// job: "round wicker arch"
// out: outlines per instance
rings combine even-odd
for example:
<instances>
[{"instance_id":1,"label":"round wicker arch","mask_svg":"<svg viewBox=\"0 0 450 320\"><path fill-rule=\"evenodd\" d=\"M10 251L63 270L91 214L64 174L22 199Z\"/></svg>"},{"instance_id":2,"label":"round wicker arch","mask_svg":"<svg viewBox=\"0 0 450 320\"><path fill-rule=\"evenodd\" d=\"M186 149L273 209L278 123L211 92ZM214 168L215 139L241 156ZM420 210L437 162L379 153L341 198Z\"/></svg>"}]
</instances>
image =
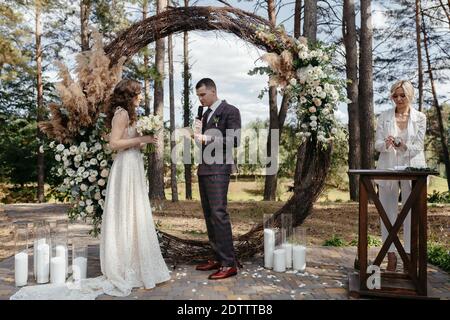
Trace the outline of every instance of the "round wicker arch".
<instances>
[{"instance_id":1,"label":"round wicker arch","mask_svg":"<svg viewBox=\"0 0 450 320\"><path fill-rule=\"evenodd\" d=\"M254 14L230 7L187 7L175 8L169 7L167 11L151 17L133 25L119 34L115 39L104 48L113 66L122 56L128 59L149 43L176 33L198 30L209 31L220 31L231 33L263 50L280 54L287 34L272 28L270 22L265 19ZM311 212L313 204L322 190L330 166L331 154L331 146L325 150L319 147L315 140L311 139L307 142L301 144L297 151L297 160L294 180L293 195L280 210L274 213L274 220L279 224L279 218L282 213L292 214L294 227L300 225ZM182 239L166 233L158 231L161 237L161 246L163 255L176 263L184 261L190 261L212 257L212 251L208 241ZM261 251L263 246L262 221L245 234L234 237L236 253L240 259L252 256ZM271 29L271 33L275 34L277 43L265 43L256 37L255 33L259 28Z\"/></svg>"}]
</instances>

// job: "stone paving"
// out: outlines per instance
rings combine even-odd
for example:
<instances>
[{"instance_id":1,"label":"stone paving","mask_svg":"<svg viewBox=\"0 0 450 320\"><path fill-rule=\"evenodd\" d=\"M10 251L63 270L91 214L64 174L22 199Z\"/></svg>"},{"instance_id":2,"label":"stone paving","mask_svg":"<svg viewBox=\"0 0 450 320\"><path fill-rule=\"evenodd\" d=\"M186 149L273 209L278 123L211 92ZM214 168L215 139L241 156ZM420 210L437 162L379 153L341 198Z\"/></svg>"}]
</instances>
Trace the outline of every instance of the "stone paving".
<instances>
[{"instance_id":1,"label":"stone paving","mask_svg":"<svg viewBox=\"0 0 450 320\"><path fill-rule=\"evenodd\" d=\"M356 247L335 248L329 247L312 247L307 249L307 270L303 273L288 271L284 273L278 273L262 268L262 258L256 258L251 261L243 261L243 267L237 276L222 280L207 280L208 272L195 271L195 265L185 264L176 266L171 272L172 279L150 290L135 288L129 297L119 298L105 295L99 296L98 300L132 299L169 300L305 300L318 299L322 300L337 299L348 299L348 274L353 271L353 262L356 252ZM14 258L10 257L0 262L0 299L6 300L19 289L14 286ZM428 270L428 280L433 289L433 296L443 299L450 299L450 275L433 266L429 265ZM99 246L89 246L88 278L100 275L99 258ZM30 272L29 285L33 285L32 272ZM372 254L376 253L372 249ZM30 256L30 265L32 261Z\"/></svg>"},{"instance_id":2,"label":"stone paving","mask_svg":"<svg viewBox=\"0 0 450 320\"><path fill-rule=\"evenodd\" d=\"M132 299L155 300L276 300L349 299L348 292L348 274L354 272L353 264L356 253L356 247L309 247L307 251L307 267L305 273L299 273L289 270L284 273L278 273L262 268L263 258L257 257L247 261L242 261L243 267L237 276L222 280L207 280L209 272L196 271L194 264L184 264L171 267L171 280L157 286L150 290L135 288L129 297L119 298L105 295L99 296L98 300ZM432 296L442 299L450 300L450 275L434 266L428 264L428 280L432 290ZM6 300L18 290L14 285L14 256L0 260L0 300ZM13 213L7 206L5 211L10 219L14 221L32 220L38 218L56 219L63 217L63 214L46 210L36 213L36 208L25 204L21 211L15 207ZM88 241L89 237L84 237L89 245L88 270L87 277L94 277L100 275L99 251L98 240L92 240ZM80 236L85 235L86 227L78 226L73 230ZM368 258L373 260L380 248L370 248ZM34 285L31 268L28 285ZM32 266L32 257L30 256L30 266Z\"/></svg>"}]
</instances>

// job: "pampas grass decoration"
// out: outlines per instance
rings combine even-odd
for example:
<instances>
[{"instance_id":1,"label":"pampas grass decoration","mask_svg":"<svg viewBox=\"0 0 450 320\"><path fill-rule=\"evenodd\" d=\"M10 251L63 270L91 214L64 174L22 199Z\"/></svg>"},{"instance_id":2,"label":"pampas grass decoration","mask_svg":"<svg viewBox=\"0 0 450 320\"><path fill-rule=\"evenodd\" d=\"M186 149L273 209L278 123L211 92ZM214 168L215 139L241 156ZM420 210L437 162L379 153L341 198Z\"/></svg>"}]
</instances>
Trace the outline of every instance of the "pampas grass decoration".
<instances>
[{"instance_id":1,"label":"pampas grass decoration","mask_svg":"<svg viewBox=\"0 0 450 320\"><path fill-rule=\"evenodd\" d=\"M62 80L56 84L56 88L62 103L61 105L53 104L49 105L51 117L49 121L39 123L39 128L46 133L48 137L63 143L71 143L78 134L82 128L89 128L95 124L103 104L107 101L115 86L121 80L123 65L126 59L124 56L114 65L110 66L110 60L106 55L103 49L102 35L97 31L93 29L92 34L93 43L92 50L79 53L75 58L76 62L75 72L77 81L72 78L68 69L62 62L57 61L56 64L59 69L59 76Z\"/></svg>"}]
</instances>

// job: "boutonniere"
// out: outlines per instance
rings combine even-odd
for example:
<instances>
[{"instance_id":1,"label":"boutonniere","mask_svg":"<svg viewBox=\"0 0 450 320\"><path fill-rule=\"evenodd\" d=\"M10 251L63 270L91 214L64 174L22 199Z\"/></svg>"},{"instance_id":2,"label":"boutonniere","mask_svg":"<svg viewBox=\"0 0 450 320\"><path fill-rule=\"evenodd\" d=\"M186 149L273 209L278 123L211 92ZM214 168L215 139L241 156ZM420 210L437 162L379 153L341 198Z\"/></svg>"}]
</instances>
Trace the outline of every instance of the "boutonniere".
<instances>
[{"instance_id":1,"label":"boutonniere","mask_svg":"<svg viewBox=\"0 0 450 320\"><path fill-rule=\"evenodd\" d=\"M213 122L215 125L216 128L218 125L218 121L219 123L220 117L219 116L215 116L213 119Z\"/></svg>"}]
</instances>

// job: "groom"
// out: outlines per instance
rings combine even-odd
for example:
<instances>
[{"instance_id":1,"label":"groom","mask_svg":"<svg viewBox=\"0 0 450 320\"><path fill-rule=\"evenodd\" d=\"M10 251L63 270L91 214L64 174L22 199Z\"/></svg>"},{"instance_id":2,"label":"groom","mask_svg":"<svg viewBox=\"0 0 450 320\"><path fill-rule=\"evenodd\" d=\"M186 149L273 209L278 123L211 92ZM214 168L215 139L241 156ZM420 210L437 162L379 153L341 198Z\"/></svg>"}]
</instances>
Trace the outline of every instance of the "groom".
<instances>
[{"instance_id":1,"label":"groom","mask_svg":"<svg viewBox=\"0 0 450 320\"><path fill-rule=\"evenodd\" d=\"M195 120L194 138L197 143L201 144L202 154L200 163L198 167L198 175L200 194L209 240L217 260L210 260L204 264L198 265L195 269L203 271L217 270L208 277L214 280L227 278L237 274L237 263L234 251L230 218L227 209L227 196L230 179L230 174L235 172L236 168L232 154L233 149L239 145L240 139L241 120L239 110L225 101L218 99L216 85L212 79L204 78L199 81L196 86L196 93L202 106L209 107L200 119Z\"/></svg>"}]
</instances>

